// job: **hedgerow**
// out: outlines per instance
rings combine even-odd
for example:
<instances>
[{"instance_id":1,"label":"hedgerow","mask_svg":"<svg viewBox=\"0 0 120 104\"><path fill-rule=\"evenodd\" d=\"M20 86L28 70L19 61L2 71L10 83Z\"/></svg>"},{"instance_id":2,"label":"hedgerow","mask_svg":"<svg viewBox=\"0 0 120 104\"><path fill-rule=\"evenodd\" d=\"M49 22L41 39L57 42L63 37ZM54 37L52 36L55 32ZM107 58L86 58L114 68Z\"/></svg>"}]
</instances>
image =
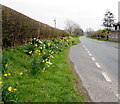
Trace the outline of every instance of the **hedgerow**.
<instances>
[{"instance_id":1,"label":"hedgerow","mask_svg":"<svg viewBox=\"0 0 120 104\"><path fill-rule=\"evenodd\" d=\"M59 38L63 36L67 36L68 34L62 30L60 30L56 28L54 28L48 25L35 20L28 17L16 11L5 6L2 6L2 29L3 33L2 37L3 43L3 48L19 45L24 43L28 43L26 42L28 41L32 38L46 39L55 38Z\"/></svg>"}]
</instances>

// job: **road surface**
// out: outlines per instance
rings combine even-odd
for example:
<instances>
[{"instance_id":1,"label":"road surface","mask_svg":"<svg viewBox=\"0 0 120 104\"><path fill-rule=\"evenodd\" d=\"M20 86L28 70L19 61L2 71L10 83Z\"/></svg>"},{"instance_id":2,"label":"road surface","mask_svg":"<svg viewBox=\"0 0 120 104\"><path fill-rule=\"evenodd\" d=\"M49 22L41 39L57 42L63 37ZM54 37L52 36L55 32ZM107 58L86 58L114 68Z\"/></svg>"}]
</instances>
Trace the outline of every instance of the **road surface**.
<instances>
[{"instance_id":1,"label":"road surface","mask_svg":"<svg viewBox=\"0 0 120 104\"><path fill-rule=\"evenodd\" d=\"M78 74L79 75L83 85L86 89L87 90L90 97L93 102L118 102L118 49L118 43L113 43L109 42L101 41L96 40L83 37L80 38L81 42L81 43L76 45L71 48L70 53L69 55L70 59L74 64L75 69Z\"/></svg>"}]
</instances>

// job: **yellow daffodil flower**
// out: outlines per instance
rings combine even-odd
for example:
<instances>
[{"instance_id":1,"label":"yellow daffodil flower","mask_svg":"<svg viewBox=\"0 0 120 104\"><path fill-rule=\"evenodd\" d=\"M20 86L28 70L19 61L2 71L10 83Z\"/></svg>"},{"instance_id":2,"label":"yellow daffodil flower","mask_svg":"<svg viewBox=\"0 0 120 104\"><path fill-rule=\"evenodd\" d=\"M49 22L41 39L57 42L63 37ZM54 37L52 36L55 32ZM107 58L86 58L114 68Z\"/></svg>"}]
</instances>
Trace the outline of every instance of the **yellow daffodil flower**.
<instances>
[{"instance_id":1,"label":"yellow daffodil flower","mask_svg":"<svg viewBox=\"0 0 120 104\"><path fill-rule=\"evenodd\" d=\"M49 45L50 45L50 43L46 43Z\"/></svg>"},{"instance_id":2,"label":"yellow daffodil flower","mask_svg":"<svg viewBox=\"0 0 120 104\"><path fill-rule=\"evenodd\" d=\"M0 81L0 85L1 84L4 82Z\"/></svg>"},{"instance_id":3,"label":"yellow daffodil flower","mask_svg":"<svg viewBox=\"0 0 120 104\"><path fill-rule=\"evenodd\" d=\"M7 67L9 65L7 64L4 66Z\"/></svg>"},{"instance_id":4,"label":"yellow daffodil flower","mask_svg":"<svg viewBox=\"0 0 120 104\"><path fill-rule=\"evenodd\" d=\"M13 91L17 91L17 89L13 89Z\"/></svg>"},{"instance_id":5,"label":"yellow daffodil flower","mask_svg":"<svg viewBox=\"0 0 120 104\"><path fill-rule=\"evenodd\" d=\"M40 50L37 50L35 51L40 52Z\"/></svg>"},{"instance_id":6,"label":"yellow daffodil flower","mask_svg":"<svg viewBox=\"0 0 120 104\"><path fill-rule=\"evenodd\" d=\"M12 91L12 87L8 87L7 91L8 89L8 91Z\"/></svg>"},{"instance_id":7,"label":"yellow daffodil flower","mask_svg":"<svg viewBox=\"0 0 120 104\"><path fill-rule=\"evenodd\" d=\"M45 54L45 52L42 53Z\"/></svg>"},{"instance_id":8,"label":"yellow daffodil flower","mask_svg":"<svg viewBox=\"0 0 120 104\"><path fill-rule=\"evenodd\" d=\"M37 47L39 45L36 44L33 46Z\"/></svg>"},{"instance_id":9,"label":"yellow daffodil flower","mask_svg":"<svg viewBox=\"0 0 120 104\"><path fill-rule=\"evenodd\" d=\"M29 44L32 44L32 42L29 42Z\"/></svg>"},{"instance_id":10,"label":"yellow daffodil flower","mask_svg":"<svg viewBox=\"0 0 120 104\"><path fill-rule=\"evenodd\" d=\"M42 62L44 63L46 61L43 60Z\"/></svg>"},{"instance_id":11,"label":"yellow daffodil flower","mask_svg":"<svg viewBox=\"0 0 120 104\"><path fill-rule=\"evenodd\" d=\"M53 50L51 53L52 54L54 54Z\"/></svg>"},{"instance_id":12,"label":"yellow daffodil flower","mask_svg":"<svg viewBox=\"0 0 120 104\"><path fill-rule=\"evenodd\" d=\"M11 73L8 73L8 76L11 76Z\"/></svg>"},{"instance_id":13,"label":"yellow daffodil flower","mask_svg":"<svg viewBox=\"0 0 120 104\"><path fill-rule=\"evenodd\" d=\"M49 63L47 60L46 63Z\"/></svg>"},{"instance_id":14,"label":"yellow daffodil flower","mask_svg":"<svg viewBox=\"0 0 120 104\"><path fill-rule=\"evenodd\" d=\"M41 71L44 72L44 70Z\"/></svg>"},{"instance_id":15,"label":"yellow daffodil flower","mask_svg":"<svg viewBox=\"0 0 120 104\"><path fill-rule=\"evenodd\" d=\"M30 51L29 54L32 54L32 51Z\"/></svg>"},{"instance_id":16,"label":"yellow daffodil flower","mask_svg":"<svg viewBox=\"0 0 120 104\"><path fill-rule=\"evenodd\" d=\"M23 75L22 71L21 73L20 71L19 75Z\"/></svg>"},{"instance_id":17,"label":"yellow daffodil flower","mask_svg":"<svg viewBox=\"0 0 120 104\"><path fill-rule=\"evenodd\" d=\"M40 49L43 49L41 46Z\"/></svg>"},{"instance_id":18,"label":"yellow daffodil flower","mask_svg":"<svg viewBox=\"0 0 120 104\"><path fill-rule=\"evenodd\" d=\"M41 55L39 52L38 55Z\"/></svg>"},{"instance_id":19,"label":"yellow daffodil flower","mask_svg":"<svg viewBox=\"0 0 120 104\"><path fill-rule=\"evenodd\" d=\"M54 58L51 54L50 58Z\"/></svg>"},{"instance_id":20,"label":"yellow daffodil flower","mask_svg":"<svg viewBox=\"0 0 120 104\"><path fill-rule=\"evenodd\" d=\"M2 75L5 77L8 75L6 74Z\"/></svg>"}]
</instances>

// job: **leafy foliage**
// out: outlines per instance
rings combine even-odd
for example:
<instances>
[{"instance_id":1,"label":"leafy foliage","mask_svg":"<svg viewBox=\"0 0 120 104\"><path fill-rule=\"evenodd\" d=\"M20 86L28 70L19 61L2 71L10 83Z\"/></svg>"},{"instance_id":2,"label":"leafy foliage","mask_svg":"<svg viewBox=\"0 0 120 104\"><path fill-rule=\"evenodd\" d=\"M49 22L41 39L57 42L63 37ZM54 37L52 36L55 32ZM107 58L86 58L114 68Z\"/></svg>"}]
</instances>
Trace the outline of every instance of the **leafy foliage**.
<instances>
[{"instance_id":1,"label":"leafy foliage","mask_svg":"<svg viewBox=\"0 0 120 104\"><path fill-rule=\"evenodd\" d=\"M65 36L69 35L67 33L63 31L52 27L46 24L44 24L35 20L32 19L20 13L5 6L2 6L2 27L3 33L2 37L3 39L3 48L8 47L19 45L24 43L28 43L26 42L28 41L32 38L47 39L52 38L50 37L56 38L63 37L61 36Z\"/></svg>"}]
</instances>

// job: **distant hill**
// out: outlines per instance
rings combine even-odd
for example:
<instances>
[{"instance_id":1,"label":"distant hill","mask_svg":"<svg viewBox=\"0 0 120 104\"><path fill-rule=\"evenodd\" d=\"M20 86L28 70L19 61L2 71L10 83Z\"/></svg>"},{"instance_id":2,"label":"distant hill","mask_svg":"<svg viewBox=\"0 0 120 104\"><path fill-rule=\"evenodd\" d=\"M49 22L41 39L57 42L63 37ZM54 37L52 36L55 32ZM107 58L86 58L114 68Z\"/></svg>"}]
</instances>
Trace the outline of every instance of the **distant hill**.
<instances>
[{"instance_id":1,"label":"distant hill","mask_svg":"<svg viewBox=\"0 0 120 104\"><path fill-rule=\"evenodd\" d=\"M31 39L29 38L37 38L41 39L52 38L56 38L68 35L67 33L62 30L57 29L52 27L48 25L35 20L28 17L14 10L2 5L2 27L3 35L2 33L3 48L5 47L9 47L19 45L25 43Z\"/></svg>"}]
</instances>

